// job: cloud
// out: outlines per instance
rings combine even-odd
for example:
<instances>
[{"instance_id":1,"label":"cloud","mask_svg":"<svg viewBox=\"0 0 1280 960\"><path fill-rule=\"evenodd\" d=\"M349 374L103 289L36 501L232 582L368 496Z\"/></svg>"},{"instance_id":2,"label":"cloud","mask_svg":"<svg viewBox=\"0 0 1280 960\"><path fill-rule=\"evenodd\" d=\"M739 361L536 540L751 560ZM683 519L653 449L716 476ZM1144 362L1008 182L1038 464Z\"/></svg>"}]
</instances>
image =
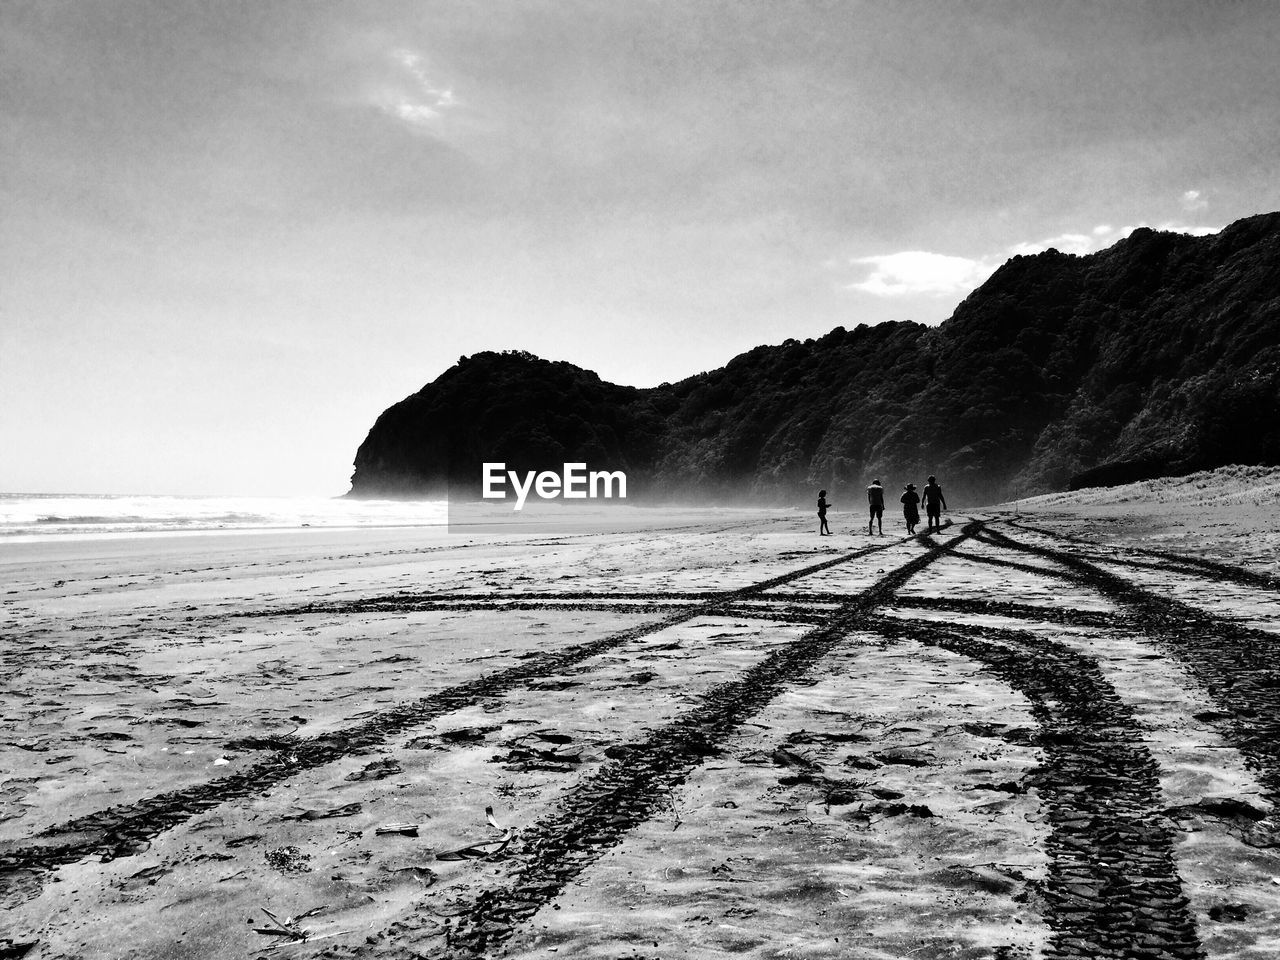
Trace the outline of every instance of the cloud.
<instances>
[{"instance_id":1,"label":"cloud","mask_svg":"<svg viewBox=\"0 0 1280 960\"><path fill-rule=\"evenodd\" d=\"M916 295L939 296L965 294L974 289L989 277L999 265L1012 256L1037 254L1052 249L1075 255L1089 254L1110 246L1147 223L1116 228L1108 224L1099 224L1086 233L1065 233L1035 241L1023 241L1012 245L1002 252L975 259L923 251L908 251L852 259L852 265L871 268L870 274L860 282L848 284L846 288L881 297L898 297ZM1168 221L1155 226L1156 230L1201 236L1217 233L1223 226L1191 225Z\"/></svg>"},{"instance_id":2,"label":"cloud","mask_svg":"<svg viewBox=\"0 0 1280 960\"><path fill-rule=\"evenodd\" d=\"M1202 198L1200 191L1196 190L1187 190L1182 195L1180 200L1182 208L1186 211L1191 212L1199 211L1208 208L1208 201Z\"/></svg>"},{"instance_id":3,"label":"cloud","mask_svg":"<svg viewBox=\"0 0 1280 960\"><path fill-rule=\"evenodd\" d=\"M379 90L374 101L386 113L415 128L435 132L445 113L459 105L452 87L438 85L429 75L425 59L413 51L401 49L393 52L392 59L398 67L398 75L393 83Z\"/></svg>"},{"instance_id":4,"label":"cloud","mask_svg":"<svg viewBox=\"0 0 1280 960\"><path fill-rule=\"evenodd\" d=\"M922 251L905 251L891 254L859 258L852 261L855 265L872 267L870 275L859 283L850 284L848 288L877 296L892 297L911 295L925 295L940 296L965 292L974 288L993 272L995 265L986 261Z\"/></svg>"}]
</instances>

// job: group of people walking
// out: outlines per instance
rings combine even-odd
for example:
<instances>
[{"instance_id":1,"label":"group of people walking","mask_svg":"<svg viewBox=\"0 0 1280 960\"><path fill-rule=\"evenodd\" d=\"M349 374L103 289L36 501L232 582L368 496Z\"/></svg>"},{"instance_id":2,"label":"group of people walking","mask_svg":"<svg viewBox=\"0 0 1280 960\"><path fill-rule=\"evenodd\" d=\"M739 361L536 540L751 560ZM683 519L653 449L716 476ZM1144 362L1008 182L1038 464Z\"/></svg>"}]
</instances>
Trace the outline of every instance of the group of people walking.
<instances>
[{"instance_id":1,"label":"group of people walking","mask_svg":"<svg viewBox=\"0 0 1280 960\"><path fill-rule=\"evenodd\" d=\"M941 511L947 507L941 487L934 476L930 475L922 491L917 492L914 483L907 483L899 500L903 506L904 518L909 535L914 535L920 520L919 506L923 503L926 511L927 523L926 533L941 532ZM884 489L877 477L867 489L870 512L868 532L883 534ZM820 535L832 535L826 518L827 510L832 506L826 499L827 490L820 490L818 497L818 515L820 523Z\"/></svg>"}]
</instances>

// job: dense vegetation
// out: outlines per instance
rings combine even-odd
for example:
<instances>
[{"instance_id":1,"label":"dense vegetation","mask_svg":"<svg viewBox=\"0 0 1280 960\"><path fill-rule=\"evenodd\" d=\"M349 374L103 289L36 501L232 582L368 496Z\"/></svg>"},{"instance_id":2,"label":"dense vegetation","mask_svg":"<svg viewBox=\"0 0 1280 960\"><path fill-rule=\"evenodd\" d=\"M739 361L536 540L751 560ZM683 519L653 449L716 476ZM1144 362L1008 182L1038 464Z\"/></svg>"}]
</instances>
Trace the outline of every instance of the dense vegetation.
<instances>
[{"instance_id":1,"label":"dense vegetation","mask_svg":"<svg viewBox=\"0 0 1280 960\"><path fill-rule=\"evenodd\" d=\"M953 500L973 503L1085 485L1110 484L1234 463L1280 464L1280 213L1239 221L1217 235L1201 238L1142 229L1105 251L1081 257L1051 251L1008 261L936 329L905 322L837 329L818 339L756 347L717 370L647 390L614 385L579 367L518 352L476 354L380 415L357 454L351 492L358 496L436 496L451 483L476 488L480 462L501 460L519 470L556 468L567 460L627 471L634 491L675 499L808 501L814 488L859 489L875 474L891 485L938 473Z\"/></svg>"}]
</instances>

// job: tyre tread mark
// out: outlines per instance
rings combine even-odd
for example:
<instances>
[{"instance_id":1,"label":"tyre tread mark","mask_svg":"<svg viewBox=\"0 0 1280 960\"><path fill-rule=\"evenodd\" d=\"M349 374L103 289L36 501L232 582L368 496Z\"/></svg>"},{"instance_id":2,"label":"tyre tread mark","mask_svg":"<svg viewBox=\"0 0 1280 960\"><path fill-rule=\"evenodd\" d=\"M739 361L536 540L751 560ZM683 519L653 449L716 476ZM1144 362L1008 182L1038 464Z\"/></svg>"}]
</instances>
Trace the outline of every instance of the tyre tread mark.
<instances>
[{"instance_id":1,"label":"tyre tread mark","mask_svg":"<svg viewBox=\"0 0 1280 960\"><path fill-rule=\"evenodd\" d=\"M1181 572L1280 591L1280 577L1251 570L1229 563L1153 549L1114 544L1114 548L1154 557L1165 562L1164 564L1149 564L1127 558L1111 558L1094 555L1085 558L1103 562L1145 568L1164 570L1171 564L1185 568ZM1014 520L1008 520L1010 526L1047 537L1095 548L1105 545L1079 537L1053 531Z\"/></svg>"},{"instance_id":2,"label":"tyre tread mark","mask_svg":"<svg viewBox=\"0 0 1280 960\"><path fill-rule=\"evenodd\" d=\"M1280 669L1276 664L1280 636L1215 617L1185 603L1164 597L1073 555L1048 547L1021 542L996 531L988 531L1002 547L1054 559L1070 571L1075 581L1132 610L1135 628L1179 662L1207 693L1222 717L1211 722L1225 740L1245 757L1246 762L1257 774L1272 806L1280 804Z\"/></svg>"},{"instance_id":3,"label":"tyre tread mark","mask_svg":"<svg viewBox=\"0 0 1280 960\"><path fill-rule=\"evenodd\" d=\"M1046 921L1053 933L1046 957L1085 957L1114 960L1145 956L1195 960L1204 957L1174 859L1174 831L1159 811L1161 795L1158 766L1142 742L1143 732L1132 712L1104 676L1097 662L1062 644L1025 631L883 618L874 628L886 637L942 648L984 665L996 677L1027 697L1040 729L1036 740L1045 760L1032 778L1043 799L1051 829L1046 845L1051 858L1048 879L1042 891L1047 906Z\"/></svg>"},{"instance_id":4,"label":"tyre tread mark","mask_svg":"<svg viewBox=\"0 0 1280 960\"><path fill-rule=\"evenodd\" d=\"M872 611L888 603L907 580L943 554L946 547L971 537L980 525L972 523L947 544L937 544L887 574L858 595L853 595L820 626L768 654L765 659L744 671L740 678L717 685L697 698L696 705L628 750L625 758L607 763L599 771L574 786L551 813L523 830L518 862L513 857L503 878L480 893L468 908L456 912L445 928L446 946L429 956L470 957L490 955L514 935L516 928L559 894L569 882L661 808L669 790L681 784L707 757L716 753L724 739L857 630ZM435 935L435 921L415 917L399 921L358 948L357 955L420 956L418 949L406 940L426 924Z\"/></svg>"},{"instance_id":5,"label":"tyre tread mark","mask_svg":"<svg viewBox=\"0 0 1280 960\"><path fill-rule=\"evenodd\" d=\"M602 638L538 656L493 673L387 709L351 727L288 743L270 756L237 773L102 810L45 828L28 845L0 850L0 894L12 886L30 890L29 875L96 855L105 861L142 852L152 838L209 809L260 792L298 774L374 746L406 730L440 716L502 695L531 680L561 671L618 646L704 615L715 614L737 600L894 546L887 544L863 548L734 590L711 593L703 603L686 607L661 619L620 631Z\"/></svg>"}]
</instances>

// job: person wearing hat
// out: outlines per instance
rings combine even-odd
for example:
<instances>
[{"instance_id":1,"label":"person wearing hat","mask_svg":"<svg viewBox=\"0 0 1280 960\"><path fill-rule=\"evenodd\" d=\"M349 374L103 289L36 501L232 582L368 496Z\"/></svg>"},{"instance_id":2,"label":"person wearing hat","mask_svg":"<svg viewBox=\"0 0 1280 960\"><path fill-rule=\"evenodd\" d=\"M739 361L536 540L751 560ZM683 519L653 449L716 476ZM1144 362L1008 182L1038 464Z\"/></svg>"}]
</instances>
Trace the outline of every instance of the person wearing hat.
<instances>
[{"instance_id":1,"label":"person wearing hat","mask_svg":"<svg viewBox=\"0 0 1280 960\"><path fill-rule=\"evenodd\" d=\"M870 509L870 517L868 529L869 536L873 531L873 527L879 524L879 533L883 536L882 521L884 506L884 492L879 479L874 479L867 490Z\"/></svg>"},{"instance_id":2,"label":"person wearing hat","mask_svg":"<svg viewBox=\"0 0 1280 960\"><path fill-rule=\"evenodd\" d=\"M946 503L940 486L937 482L935 476L929 475L927 483L922 492L927 519L927 526L926 533L940 532L941 528L940 517L941 510L946 508Z\"/></svg>"},{"instance_id":3,"label":"person wearing hat","mask_svg":"<svg viewBox=\"0 0 1280 960\"><path fill-rule=\"evenodd\" d=\"M905 488L900 500L903 505L905 521L909 535L914 535L916 526L919 522L919 516L918 505L920 501L920 495L916 492L914 483L908 483Z\"/></svg>"}]
</instances>

